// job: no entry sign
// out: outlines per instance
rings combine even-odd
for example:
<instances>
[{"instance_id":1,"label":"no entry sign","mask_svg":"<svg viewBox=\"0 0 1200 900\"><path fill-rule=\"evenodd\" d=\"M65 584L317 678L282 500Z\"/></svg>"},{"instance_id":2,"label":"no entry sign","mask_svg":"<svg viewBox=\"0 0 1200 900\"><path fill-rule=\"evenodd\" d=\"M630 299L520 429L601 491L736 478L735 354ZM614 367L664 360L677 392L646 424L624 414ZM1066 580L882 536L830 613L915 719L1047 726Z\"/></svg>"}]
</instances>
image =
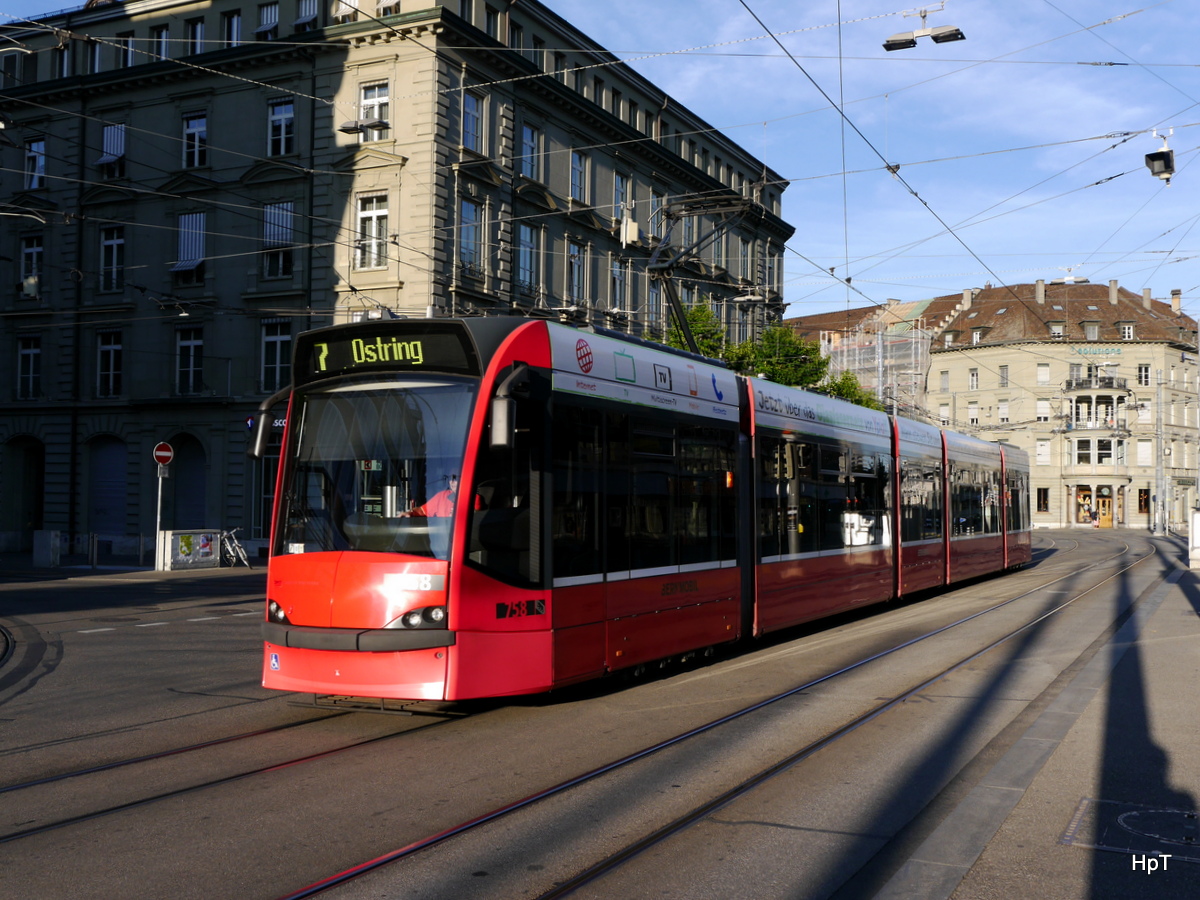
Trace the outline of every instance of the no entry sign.
<instances>
[{"instance_id":1,"label":"no entry sign","mask_svg":"<svg viewBox=\"0 0 1200 900\"><path fill-rule=\"evenodd\" d=\"M166 465L172 462L173 458L173 448L169 443L161 442L154 447L153 453L153 457L156 462L161 465Z\"/></svg>"}]
</instances>

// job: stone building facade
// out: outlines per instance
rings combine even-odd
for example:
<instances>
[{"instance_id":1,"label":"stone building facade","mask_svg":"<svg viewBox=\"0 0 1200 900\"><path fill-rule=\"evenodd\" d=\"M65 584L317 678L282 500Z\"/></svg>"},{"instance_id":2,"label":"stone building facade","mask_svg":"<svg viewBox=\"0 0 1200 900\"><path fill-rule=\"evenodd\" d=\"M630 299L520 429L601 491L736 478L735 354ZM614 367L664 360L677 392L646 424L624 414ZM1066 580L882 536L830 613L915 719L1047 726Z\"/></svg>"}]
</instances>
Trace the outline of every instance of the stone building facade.
<instances>
[{"instance_id":1,"label":"stone building facade","mask_svg":"<svg viewBox=\"0 0 1200 900\"><path fill-rule=\"evenodd\" d=\"M665 324L665 300L645 266L673 220L672 246L686 246L722 222L721 238L680 261L675 280L684 301L710 300L737 341L781 315L782 251L793 230L780 217L782 178L538 2L284 0L246 5L235 0L93 0L86 7L0 28L11 47L0 58L0 340L11 363L0 368L0 493L14 500L0 509L0 549L27 548L35 530L52 528L77 541L90 533L120 545L153 531L156 509L152 446L166 439L177 451L164 492L164 528L239 526L252 540L266 537L275 462L247 462L245 420L263 399L288 383L291 340L301 330L359 317L541 314L648 335ZM736 220L728 211L741 206L756 213Z\"/></svg>"},{"instance_id":2,"label":"stone building facade","mask_svg":"<svg viewBox=\"0 0 1200 900\"><path fill-rule=\"evenodd\" d=\"M923 408L903 410L989 440L1004 440L1029 452L1034 527L1137 527L1162 531L1187 522L1187 511L1197 504L1197 470L1200 466L1200 434L1196 320L1183 313L1180 291L1166 301L1125 290L1116 283L1038 283L973 289L931 300L918 310L930 345ZM850 331L867 334L860 320L895 321L897 305L883 309L859 309L851 318ZM788 321L803 334L831 329L845 314L827 314L818 321L813 317Z\"/></svg>"}]
</instances>

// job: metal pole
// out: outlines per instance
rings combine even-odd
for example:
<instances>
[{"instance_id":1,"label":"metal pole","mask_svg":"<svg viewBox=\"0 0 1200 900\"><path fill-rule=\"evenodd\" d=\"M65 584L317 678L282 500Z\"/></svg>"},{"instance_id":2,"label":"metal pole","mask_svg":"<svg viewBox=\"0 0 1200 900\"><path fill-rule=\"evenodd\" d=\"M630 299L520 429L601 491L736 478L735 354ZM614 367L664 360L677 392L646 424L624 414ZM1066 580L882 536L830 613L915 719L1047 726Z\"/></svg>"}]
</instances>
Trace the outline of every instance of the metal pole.
<instances>
[{"instance_id":1,"label":"metal pole","mask_svg":"<svg viewBox=\"0 0 1200 900\"><path fill-rule=\"evenodd\" d=\"M1157 369L1157 378L1155 408L1155 441L1156 445L1155 480L1155 494L1153 500L1153 534L1165 534L1164 507L1164 468L1163 453L1164 449L1163 408L1164 385L1162 369Z\"/></svg>"},{"instance_id":2,"label":"metal pole","mask_svg":"<svg viewBox=\"0 0 1200 900\"><path fill-rule=\"evenodd\" d=\"M156 515L155 544L155 571L161 571L164 569L163 560L161 533L162 496L163 484L163 466L159 465L158 470L158 481Z\"/></svg>"}]
</instances>

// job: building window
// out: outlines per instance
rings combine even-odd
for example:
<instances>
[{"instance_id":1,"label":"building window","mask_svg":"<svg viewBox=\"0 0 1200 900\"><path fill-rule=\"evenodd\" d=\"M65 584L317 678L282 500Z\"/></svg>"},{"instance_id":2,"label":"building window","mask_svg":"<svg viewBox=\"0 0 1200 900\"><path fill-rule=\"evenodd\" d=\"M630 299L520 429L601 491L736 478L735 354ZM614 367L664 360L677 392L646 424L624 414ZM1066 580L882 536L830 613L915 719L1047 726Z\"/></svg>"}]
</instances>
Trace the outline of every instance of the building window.
<instances>
[{"instance_id":1,"label":"building window","mask_svg":"<svg viewBox=\"0 0 1200 900\"><path fill-rule=\"evenodd\" d=\"M1076 444L1076 463L1082 465L1090 465L1092 461L1092 444L1091 439L1077 439Z\"/></svg>"},{"instance_id":2,"label":"building window","mask_svg":"<svg viewBox=\"0 0 1200 900\"><path fill-rule=\"evenodd\" d=\"M385 194L360 197L358 201L357 224L358 238L356 242L355 269L385 268L387 261L388 203Z\"/></svg>"},{"instance_id":3,"label":"building window","mask_svg":"<svg viewBox=\"0 0 1200 900\"><path fill-rule=\"evenodd\" d=\"M24 186L27 190L44 188L45 184L45 177L46 149L45 140L40 138L25 142L24 163Z\"/></svg>"},{"instance_id":4,"label":"building window","mask_svg":"<svg viewBox=\"0 0 1200 900\"><path fill-rule=\"evenodd\" d=\"M484 136L483 129L484 101L481 97L469 92L464 92L462 99L462 146L466 149L479 154L484 154Z\"/></svg>"},{"instance_id":5,"label":"building window","mask_svg":"<svg viewBox=\"0 0 1200 900\"><path fill-rule=\"evenodd\" d=\"M151 37L151 51L154 56L163 59L170 59L170 31L169 26L165 25L151 27L150 31Z\"/></svg>"},{"instance_id":6,"label":"building window","mask_svg":"<svg viewBox=\"0 0 1200 900\"><path fill-rule=\"evenodd\" d=\"M116 35L114 40L116 52L116 68L126 68L135 65L136 59L134 37L134 32L124 32Z\"/></svg>"},{"instance_id":7,"label":"building window","mask_svg":"<svg viewBox=\"0 0 1200 900\"><path fill-rule=\"evenodd\" d=\"M290 370L291 348L291 324L287 319L265 321L262 326L262 349L261 388L263 392L272 393L288 386L291 380Z\"/></svg>"},{"instance_id":8,"label":"building window","mask_svg":"<svg viewBox=\"0 0 1200 900\"><path fill-rule=\"evenodd\" d=\"M318 19L318 0L299 0L297 7L297 17L293 23L293 27L296 33L303 33L311 31L317 27Z\"/></svg>"},{"instance_id":9,"label":"building window","mask_svg":"<svg viewBox=\"0 0 1200 900\"><path fill-rule=\"evenodd\" d=\"M751 276L751 244L749 240L743 237L739 239L739 277L744 281L749 281Z\"/></svg>"},{"instance_id":10,"label":"building window","mask_svg":"<svg viewBox=\"0 0 1200 900\"><path fill-rule=\"evenodd\" d=\"M625 264L618 258L614 257L611 262L611 271L610 294L611 310L629 312L627 292L627 274Z\"/></svg>"},{"instance_id":11,"label":"building window","mask_svg":"<svg viewBox=\"0 0 1200 900\"><path fill-rule=\"evenodd\" d=\"M39 399L41 392L41 336L25 336L18 339L17 369L17 400L30 400Z\"/></svg>"},{"instance_id":12,"label":"building window","mask_svg":"<svg viewBox=\"0 0 1200 900\"><path fill-rule=\"evenodd\" d=\"M665 195L653 189L650 194L649 216L647 222L647 233L656 237L662 237L664 221Z\"/></svg>"},{"instance_id":13,"label":"building window","mask_svg":"<svg viewBox=\"0 0 1200 900\"><path fill-rule=\"evenodd\" d=\"M950 424L950 405L947 403L943 403L939 405L938 416L941 424L945 426Z\"/></svg>"},{"instance_id":14,"label":"building window","mask_svg":"<svg viewBox=\"0 0 1200 900\"><path fill-rule=\"evenodd\" d=\"M176 330L176 390L179 395L189 395L201 393L203 387L203 333L200 327L189 327Z\"/></svg>"},{"instance_id":15,"label":"building window","mask_svg":"<svg viewBox=\"0 0 1200 900\"><path fill-rule=\"evenodd\" d=\"M358 10L350 0L338 0L333 13L334 23L341 24L357 21L358 15Z\"/></svg>"},{"instance_id":16,"label":"building window","mask_svg":"<svg viewBox=\"0 0 1200 900\"><path fill-rule=\"evenodd\" d=\"M628 175L618 172L614 172L613 203L613 210L612 217L617 220L622 219L625 209L629 203L630 179Z\"/></svg>"},{"instance_id":17,"label":"building window","mask_svg":"<svg viewBox=\"0 0 1200 900\"><path fill-rule=\"evenodd\" d=\"M662 319L662 307L661 284L659 280L655 278L651 278L648 284L647 291L647 324L657 327Z\"/></svg>"},{"instance_id":18,"label":"building window","mask_svg":"<svg viewBox=\"0 0 1200 900\"><path fill-rule=\"evenodd\" d=\"M99 290L103 292L119 291L123 289L124 283L125 253L124 226L106 226L100 230L100 271Z\"/></svg>"},{"instance_id":19,"label":"building window","mask_svg":"<svg viewBox=\"0 0 1200 900\"><path fill-rule=\"evenodd\" d=\"M1064 336L1064 325L1060 323L1051 323L1049 326L1051 340L1062 340Z\"/></svg>"},{"instance_id":20,"label":"building window","mask_svg":"<svg viewBox=\"0 0 1200 900\"><path fill-rule=\"evenodd\" d=\"M87 56L86 71L90 73L100 73L103 69L103 52L106 46L98 41L89 41L85 43Z\"/></svg>"},{"instance_id":21,"label":"building window","mask_svg":"<svg viewBox=\"0 0 1200 900\"><path fill-rule=\"evenodd\" d=\"M950 374L949 370L941 370L939 373L939 390L942 392L949 392L950 388Z\"/></svg>"},{"instance_id":22,"label":"building window","mask_svg":"<svg viewBox=\"0 0 1200 900\"><path fill-rule=\"evenodd\" d=\"M171 269L176 286L195 286L203 283L204 273L206 226L206 212L183 214L178 216L177 228L178 232L178 257Z\"/></svg>"},{"instance_id":23,"label":"building window","mask_svg":"<svg viewBox=\"0 0 1200 900\"><path fill-rule=\"evenodd\" d=\"M263 278L279 278L290 277L293 271L294 228L293 224L294 210L293 202L287 201L278 203L266 204L263 209Z\"/></svg>"},{"instance_id":24,"label":"building window","mask_svg":"<svg viewBox=\"0 0 1200 900\"><path fill-rule=\"evenodd\" d=\"M277 2L259 5L258 9L259 17L259 23L255 30L256 41L272 41L278 39L279 6Z\"/></svg>"},{"instance_id":25,"label":"building window","mask_svg":"<svg viewBox=\"0 0 1200 900\"><path fill-rule=\"evenodd\" d=\"M968 374L968 390L978 390L979 384L979 373L977 368L970 368Z\"/></svg>"},{"instance_id":26,"label":"building window","mask_svg":"<svg viewBox=\"0 0 1200 900\"><path fill-rule=\"evenodd\" d=\"M192 113L183 116L183 167L188 168L205 167L208 163L207 116L203 113Z\"/></svg>"},{"instance_id":27,"label":"building window","mask_svg":"<svg viewBox=\"0 0 1200 900\"><path fill-rule=\"evenodd\" d=\"M473 23L474 17L474 0L460 0L459 9L459 16L469 23Z\"/></svg>"},{"instance_id":28,"label":"building window","mask_svg":"<svg viewBox=\"0 0 1200 900\"><path fill-rule=\"evenodd\" d=\"M235 47L241 45L241 15L240 10L233 10L222 13L221 19L222 27L222 42L225 47Z\"/></svg>"},{"instance_id":29,"label":"building window","mask_svg":"<svg viewBox=\"0 0 1200 900\"><path fill-rule=\"evenodd\" d=\"M482 204L466 198L460 198L459 216L460 220L459 239L459 262L466 274L475 277L483 277L482 262Z\"/></svg>"},{"instance_id":30,"label":"building window","mask_svg":"<svg viewBox=\"0 0 1200 900\"><path fill-rule=\"evenodd\" d=\"M1048 363L1037 363L1036 379L1036 383L1040 385L1046 385L1050 384L1050 367Z\"/></svg>"},{"instance_id":31,"label":"building window","mask_svg":"<svg viewBox=\"0 0 1200 900\"><path fill-rule=\"evenodd\" d=\"M1113 461L1113 441L1110 439L1097 439L1096 444L1096 460L1098 465L1111 465Z\"/></svg>"},{"instance_id":32,"label":"building window","mask_svg":"<svg viewBox=\"0 0 1200 900\"><path fill-rule=\"evenodd\" d=\"M1134 340L1134 324L1123 324L1120 326L1121 340L1130 341Z\"/></svg>"},{"instance_id":33,"label":"building window","mask_svg":"<svg viewBox=\"0 0 1200 900\"><path fill-rule=\"evenodd\" d=\"M1151 493L1149 489L1138 489L1138 495L1137 499L1138 507L1138 513L1143 514L1149 514L1150 510L1150 495Z\"/></svg>"},{"instance_id":34,"label":"building window","mask_svg":"<svg viewBox=\"0 0 1200 900\"><path fill-rule=\"evenodd\" d=\"M100 333L97 338L97 397L110 398L120 396L122 392L122 335L120 331Z\"/></svg>"},{"instance_id":35,"label":"building window","mask_svg":"<svg viewBox=\"0 0 1200 900\"><path fill-rule=\"evenodd\" d=\"M21 280L19 295L25 298L37 298L40 293L40 284L44 262L44 240L42 235L30 235L21 238L20 276Z\"/></svg>"},{"instance_id":36,"label":"building window","mask_svg":"<svg viewBox=\"0 0 1200 900\"><path fill-rule=\"evenodd\" d=\"M542 133L540 129L530 124L524 124L522 130L521 156L519 164L519 171L521 175L533 180L541 180L541 173Z\"/></svg>"},{"instance_id":37,"label":"building window","mask_svg":"<svg viewBox=\"0 0 1200 900\"><path fill-rule=\"evenodd\" d=\"M96 161L101 170L102 177L107 181L124 177L125 173L125 123L104 125L102 140L103 153Z\"/></svg>"},{"instance_id":38,"label":"building window","mask_svg":"<svg viewBox=\"0 0 1200 900\"><path fill-rule=\"evenodd\" d=\"M721 269L725 269L727 265L726 250L726 234L720 233L714 237L712 247L712 257L713 265Z\"/></svg>"},{"instance_id":39,"label":"building window","mask_svg":"<svg viewBox=\"0 0 1200 900\"><path fill-rule=\"evenodd\" d=\"M1139 466L1150 466L1153 462L1153 441L1146 439L1138 440L1136 448L1136 464Z\"/></svg>"},{"instance_id":40,"label":"building window","mask_svg":"<svg viewBox=\"0 0 1200 900\"><path fill-rule=\"evenodd\" d=\"M1007 424L1009 421L1009 400L1000 400L997 404L998 423L1003 424Z\"/></svg>"},{"instance_id":41,"label":"building window","mask_svg":"<svg viewBox=\"0 0 1200 900\"><path fill-rule=\"evenodd\" d=\"M1137 367L1137 384L1140 386L1150 386L1151 382L1151 367L1147 364L1139 364Z\"/></svg>"},{"instance_id":42,"label":"building window","mask_svg":"<svg viewBox=\"0 0 1200 900\"><path fill-rule=\"evenodd\" d=\"M999 365L999 381L998 386L1002 388L1009 386L1009 365Z\"/></svg>"},{"instance_id":43,"label":"building window","mask_svg":"<svg viewBox=\"0 0 1200 900\"><path fill-rule=\"evenodd\" d=\"M362 86L360 96L360 120L366 122L378 122L383 123L384 127L365 129L360 132L361 140L366 141L384 140L389 137L390 132L387 125L390 113L389 85L385 83L376 83Z\"/></svg>"},{"instance_id":44,"label":"building window","mask_svg":"<svg viewBox=\"0 0 1200 900\"><path fill-rule=\"evenodd\" d=\"M982 341L983 333L981 329L972 329L972 345L979 345Z\"/></svg>"},{"instance_id":45,"label":"building window","mask_svg":"<svg viewBox=\"0 0 1200 900\"><path fill-rule=\"evenodd\" d=\"M953 346L954 342L954 334L949 332L944 334L943 341L944 347L949 348Z\"/></svg>"},{"instance_id":46,"label":"building window","mask_svg":"<svg viewBox=\"0 0 1200 900\"><path fill-rule=\"evenodd\" d=\"M204 43L204 18L194 18L185 21L185 30L186 50L187 54L192 55L198 54L204 52L205 48Z\"/></svg>"},{"instance_id":47,"label":"building window","mask_svg":"<svg viewBox=\"0 0 1200 900\"><path fill-rule=\"evenodd\" d=\"M968 423L973 426L979 426L979 405L977 401L968 402Z\"/></svg>"},{"instance_id":48,"label":"building window","mask_svg":"<svg viewBox=\"0 0 1200 900\"><path fill-rule=\"evenodd\" d=\"M295 124L294 101L290 98L271 101L268 105L268 156L280 156L290 154L295 151Z\"/></svg>"},{"instance_id":49,"label":"building window","mask_svg":"<svg viewBox=\"0 0 1200 900\"><path fill-rule=\"evenodd\" d=\"M522 26L512 21L510 16L508 35L508 46L512 49L519 52L524 50L524 38Z\"/></svg>"},{"instance_id":50,"label":"building window","mask_svg":"<svg viewBox=\"0 0 1200 900\"><path fill-rule=\"evenodd\" d=\"M1036 399L1036 422L1048 422L1050 419L1051 404L1049 399Z\"/></svg>"},{"instance_id":51,"label":"building window","mask_svg":"<svg viewBox=\"0 0 1200 900\"><path fill-rule=\"evenodd\" d=\"M570 195L572 199L586 204L588 197L587 189L588 181L588 156L580 151L574 150L571 153L570 182Z\"/></svg>"},{"instance_id":52,"label":"building window","mask_svg":"<svg viewBox=\"0 0 1200 900\"><path fill-rule=\"evenodd\" d=\"M581 303L586 301L586 248L580 243L573 241L568 241L567 248L567 282L566 291L568 300L574 303Z\"/></svg>"},{"instance_id":53,"label":"building window","mask_svg":"<svg viewBox=\"0 0 1200 900\"><path fill-rule=\"evenodd\" d=\"M1049 512L1049 504L1050 488L1040 487L1036 489L1036 512L1045 513Z\"/></svg>"},{"instance_id":54,"label":"building window","mask_svg":"<svg viewBox=\"0 0 1200 900\"><path fill-rule=\"evenodd\" d=\"M1051 465L1051 442L1047 439L1038 439L1036 442L1035 457L1035 465L1046 466Z\"/></svg>"},{"instance_id":55,"label":"building window","mask_svg":"<svg viewBox=\"0 0 1200 900\"><path fill-rule=\"evenodd\" d=\"M1084 327L1085 333L1085 340L1092 342L1099 340L1099 324L1095 323L1085 323Z\"/></svg>"},{"instance_id":56,"label":"building window","mask_svg":"<svg viewBox=\"0 0 1200 900\"><path fill-rule=\"evenodd\" d=\"M517 287L522 294L534 295L540 281L538 269L538 240L539 232L533 226L523 223L519 223L517 231Z\"/></svg>"},{"instance_id":57,"label":"building window","mask_svg":"<svg viewBox=\"0 0 1200 900\"><path fill-rule=\"evenodd\" d=\"M500 15L498 10L489 5L485 9L485 30L489 37L499 41L499 23Z\"/></svg>"}]
</instances>

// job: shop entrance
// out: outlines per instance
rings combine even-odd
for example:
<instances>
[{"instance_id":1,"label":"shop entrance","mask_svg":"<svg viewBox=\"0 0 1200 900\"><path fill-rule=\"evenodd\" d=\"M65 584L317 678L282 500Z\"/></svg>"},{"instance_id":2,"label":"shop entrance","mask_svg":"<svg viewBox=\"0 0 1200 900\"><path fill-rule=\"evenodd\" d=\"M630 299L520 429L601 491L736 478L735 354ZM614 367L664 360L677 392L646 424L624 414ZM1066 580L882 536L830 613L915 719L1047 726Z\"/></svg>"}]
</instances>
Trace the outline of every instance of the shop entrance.
<instances>
[{"instance_id":1,"label":"shop entrance","mask_svg":"<svg viewBox=\"0 0 1200 900\"><path fill-rule=\"evenodd\" d=\"M1112 498L1109 496L1099 496L1097 505L1099 516L1098 523L1100 528L1110 528L1113 526L1112 509Z\"/></svg>"}]
</instances>

